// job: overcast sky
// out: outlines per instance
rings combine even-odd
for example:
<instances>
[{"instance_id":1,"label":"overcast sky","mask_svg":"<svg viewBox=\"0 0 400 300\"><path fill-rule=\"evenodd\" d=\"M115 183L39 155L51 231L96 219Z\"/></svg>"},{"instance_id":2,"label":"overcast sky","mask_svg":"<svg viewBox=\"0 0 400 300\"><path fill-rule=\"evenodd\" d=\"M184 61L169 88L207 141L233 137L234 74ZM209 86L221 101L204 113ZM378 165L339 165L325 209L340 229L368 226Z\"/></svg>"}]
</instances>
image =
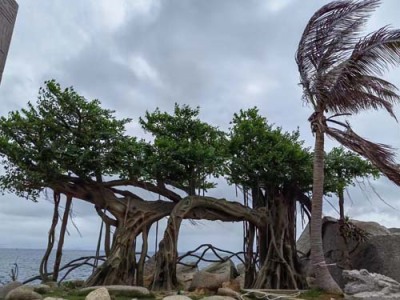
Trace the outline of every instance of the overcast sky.
<instances>
[{"instance_id":1,"label":"overcast sky","mask_svg":"<svg viewBox=\"0 0 400 300\"><path fill-rule=\"evenodd\" d=\"M1 115L23 108L29 100L35 101L39 87L48 79L56 79L63 87L74 86L77 92L90 99L98 98L105 107L116 110L117 116L134 118L127 130L133 135L144 136L137 124L138 117L158 107L163 110L172 111L174 102L201 107L201 119L226 130L233 113L256 105L267 119L289 131L299 128L306 145L313 146L313 140L307 120L312 111L302 103L297 69L294 56L301 34L308 20L317 9L329 1L271 0L218 0L213 1L177 0L92 0L79 1L59 0L19 0L19 11L0 90ZM45 248L47 241L47 234L51 221L53 204L43 196L36 204L8 194L0 197L0 247L25 248ZM376 221L388 227L400 227L400 200L398 196L400 189L383 178L373 184L377 192L396 209L389 208L370 190L351 189L346 206L346 213L355 219ZM202 243L212 243L216 246L233 250L241 250L241 224L200 222L197 226L184 224L179 242L180 251L192 249ZM385 114L369 112L351 119L356 132L375 141L400 147L399 124ZM92 206L75 200L74 205L75 221L82 234L82 238L71 226L70 235L66 239L66 249L95 249L100 222ZM370 19L367 30L371 31L387 24L400 28L400 1L386 0ZM235 200L234 188L221 186L211 194ZM384 77L400 87L400 71L393 70ZM336 213L328 204L325 213L337 217ZM332 147L336 143L328 141L327 146Z\"/></svg>"}]
</instances>

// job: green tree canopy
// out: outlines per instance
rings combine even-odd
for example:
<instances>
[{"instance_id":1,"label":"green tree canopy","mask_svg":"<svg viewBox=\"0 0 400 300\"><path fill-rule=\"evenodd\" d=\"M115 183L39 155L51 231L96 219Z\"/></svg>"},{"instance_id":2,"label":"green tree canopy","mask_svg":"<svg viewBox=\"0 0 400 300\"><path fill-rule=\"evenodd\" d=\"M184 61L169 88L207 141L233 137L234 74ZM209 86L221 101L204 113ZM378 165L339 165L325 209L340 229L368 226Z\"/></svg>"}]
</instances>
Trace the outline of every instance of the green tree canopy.
<instances>
[{"instance_id":1,"label":"green tree canopy","mask_svg":"<svg viewBox=\"0 0 400 300\"><path fill-rule=\"evenodd\" d=\"M101 175L112 175L119 174L122 170L132 172L133 168L139 168L134 163L140 155L140 144L135 139L124 134L124 126L131 120L127 119L117 120L113 111L101 108L99 100L89 101L75 92L73 88L63 89L53 80L45 83L45 87L40 89L36 106L29 102L27 108L12 112L6 117L0 117L0 153L6 172L0 178L1 187L17 194L35 198L41 189L69 175L76 176L83 180L100 179Z\"/></svg>"},{"instance_id":2,"label":"green tree canopy","mask_svg":"<svg viewBox=\"0 0 400 300\"><path fill-rule=\"evenodd\" d=\"M379 178L380 174L379 170L368 161L362 158L357 154L351 151L347 151L342 147L335 147L325 155L325 190L330 191L338 195L344 191L350 185L354 186L356 178L366 178L371 177L375 179Z\"/></svg>"},{"instance_id":3,"label":"green tree canopy","mask_svg":"<svg viewBox=\"0 0 400 300\"><path fill-rule=\"evenodd\" d=\"M147 163L149 167L149 173L158 180L183 190L191 195L195 194L196 189L206 189L215 186L212 182L207 181L206 177L211 175L217 177L224 173L224 164L226 157L225 145L226 143L226 134L218 129L202 121L198 118L199 112L199 107L193 108L186 105L180 106L175 103L174 114L172 115L166 112L162 112L158 109L151 113L146 112L145 117L140 119L140 123L144 130L152 134L154 138L154 142L146 156Z\"/></svg>"},{"instance_id":4,"label":"green tree canopy","mask_svg":"<svg viewBox=\"0 0 400 300\"><path fill-rule=\"evenodd\" d=\"M242 110L234 115L230 132L229 152L231 156L230 159L228 180L232 183L244 186L250 188L261 186L271 191L281 189L288 185L296 185L307 191L311 189L312 177L312 172L311 155L308 150L303 147L303 141L299 140L299 132L295 131L291 133L283 132L281 128L268 124L266 118L260 116L257 108L252 108L245 111Z\"/></svg>"},{"instance_id":5,"label":"green tree canopy","mask_svg":"<svg viewBox=\"0 0 400 300\"><path fill-rule=\"evenodd\" d=\"M345 219L344 212L344 192L347 187L351 185L354 186L357 179L373 177L371 178L375 179L379 178L380 174L379 170L368 161L364 159L359 155L351 151L347 151L342 147L334 147L329 153L325 154L325 162L324 169L325 175L324 188L327 193L332 192L339 198L339 212L341 221Z\"/></svg>"}]
</instances>

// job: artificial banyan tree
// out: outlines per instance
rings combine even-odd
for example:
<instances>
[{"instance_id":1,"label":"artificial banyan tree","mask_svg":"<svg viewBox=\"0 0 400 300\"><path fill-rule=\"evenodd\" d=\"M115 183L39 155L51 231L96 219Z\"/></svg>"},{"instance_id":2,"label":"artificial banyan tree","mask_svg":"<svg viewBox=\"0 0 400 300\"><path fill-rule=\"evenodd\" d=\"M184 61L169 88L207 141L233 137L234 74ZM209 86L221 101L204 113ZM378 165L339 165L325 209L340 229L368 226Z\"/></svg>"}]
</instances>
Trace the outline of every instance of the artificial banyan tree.
<instances>
[{"instance_id":1,"label":"artificial banyan tree","mask_svg":"<svg viewBox=\"0 0 400 300\"><path fill-rule=\"evenodd\" d=\"M261 288L302 288L304 281L297 260L295 238L296 202L308 215L310 211L309 192L311 188L311 154L303 146L298 132L286 133L268 124L255 108L235 114L230 132L226 133L198 119L199 109L176 105L173 114L159 111L147 112L139 121L143 129L153 135L152 141L139 140L126 134L125 126L131 119L116 119L114 112L101 107L98 100L89 101L75 92L73 88L62 89L55 81L49 81L40 89L37 104L28 103L27 108L12 112L0 119L0 151L5 172L0 178L1 189L36 201L44 190L53 190L57 206L61 196L65 196L69 207L75 200L91 203L104 224L104 240L105 260L86 281L87 285L108 285L113 284L144 285L144 262L148 253L148 235L151 228L168 215L168 223L156 255L156 269L151 287L156 290L177 288L178 282L176 276L177 246L180 226L183 219L245 222L245 286ZM211 178L225 176L229 183L241 189L245 198L244 204L205 196L207 190L216 187ZM58 268L54 270L53 278L47 277L46 260L42 269L44 280L57 279ZM154 199L145 199L139 196L141 189L150 192ZM64 235L69 212L65 212L62 229ZM142 245L140 251L135 252L140 239ZM62 242L57 249L61 256ZM54 241L54 235L48 239Z\"/></svg>"}]
</instances>

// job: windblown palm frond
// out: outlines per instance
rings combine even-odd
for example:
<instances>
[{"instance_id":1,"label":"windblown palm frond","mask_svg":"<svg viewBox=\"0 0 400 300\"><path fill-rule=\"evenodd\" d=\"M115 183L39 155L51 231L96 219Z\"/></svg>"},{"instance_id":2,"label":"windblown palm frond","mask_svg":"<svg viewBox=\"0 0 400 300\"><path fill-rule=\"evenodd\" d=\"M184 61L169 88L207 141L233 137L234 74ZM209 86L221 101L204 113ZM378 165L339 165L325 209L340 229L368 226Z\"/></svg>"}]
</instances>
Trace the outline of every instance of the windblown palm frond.
<instances>
[{"instance_id":1,"label":"windblown palm frond","mask_svg":"<svg viewBox=\"0 0 400 300\"><path fill-rule=\"evenodd\" d=\"M299 69L301 80L307 101L311 101L315 107L315 103L313 95L318 95L320 90L326 90L327 79L332 79L328 77L321 81L324 75L348 58L359 39L359 34L369 15L381 2L377 0L353 1L346 0L344 1L335 1L324 6L313 15L307 25L302 35L296 55L296 60ZM327 85L333 87L333 83ZM335 83L336 79L334 76L333 80Z\"/></svg>"},{"instance_id":2,"label":"windblown palm frond","mask_svg":"<svg viewBox=\"0 0 400 300\"><path fill-rule=\"evenodd\" d=\"M327 127L325 131L327 135L335 139L342 145L359 154L368 160L384 174L385 176L396 184L400 186L400 170L399 166L395 161L394 149L388 145L371 142L361 137L354 132L348 124L345 131L340 130L336 128Z\"/></svg>"},{"instance_id":3,"label":"windblown palm frond","mask_svg":"<svg viewBox=\"0 0 400 300\"><path fill-rule=\"evenodd\" d=\"M323 94L324 108L335 113L357 113L362 110L369 109L378 109L383 108L387 110L391 116L395 117L392 109L392 105L400 100L396 87L388 82L374 76L379 75L391 65L395 65L400 63L400 30L390 30L386 26L360 40L355 46L351 55L344 63L340 64L340 68L333 69L322 77L325 84L325 89ZM326 89L332 81L336 83L327 90Z\"/></svg>"}]
</instances>

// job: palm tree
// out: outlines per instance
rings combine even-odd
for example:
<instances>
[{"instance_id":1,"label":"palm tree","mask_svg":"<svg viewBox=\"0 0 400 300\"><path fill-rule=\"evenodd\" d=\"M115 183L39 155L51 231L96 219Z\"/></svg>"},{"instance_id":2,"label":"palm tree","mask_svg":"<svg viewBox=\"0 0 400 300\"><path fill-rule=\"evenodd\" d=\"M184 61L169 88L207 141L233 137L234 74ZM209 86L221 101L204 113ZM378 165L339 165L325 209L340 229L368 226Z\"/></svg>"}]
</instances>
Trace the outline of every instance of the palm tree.
<instances>
[{"instance_id":1,"label":"palm tree","mask_svg":"<svg viewBox=\"0 0 400 300\"><path fill-rule=\"evenodd\" d=\"M310 19L302 35L296 55L296 61L298 65L305 103L310 104L314 110L309 119L315 139L311 231L311 253L312 275L315 286L332 293L341 293L341 290L331 276L325 262L322 244L321 230L322 222L322 205L324 174L324 140L325 134L333 138L346 147L356 152L372 162L381 172L391 180L400 186L400 173L390 146L373 143L361 137L354 132L347 121L339 121L333 118L347 116L369 109L385 109L394 119L393 105L400 100L396 86L378 77L391 65L396 65L400 63L400 30L393 30L388 27L384 27L361 38L359 33L369 16L380 4L380 0L371 0L359 1L343 0L330 3L318 10Z\"/></svg>"}]
</instances>

